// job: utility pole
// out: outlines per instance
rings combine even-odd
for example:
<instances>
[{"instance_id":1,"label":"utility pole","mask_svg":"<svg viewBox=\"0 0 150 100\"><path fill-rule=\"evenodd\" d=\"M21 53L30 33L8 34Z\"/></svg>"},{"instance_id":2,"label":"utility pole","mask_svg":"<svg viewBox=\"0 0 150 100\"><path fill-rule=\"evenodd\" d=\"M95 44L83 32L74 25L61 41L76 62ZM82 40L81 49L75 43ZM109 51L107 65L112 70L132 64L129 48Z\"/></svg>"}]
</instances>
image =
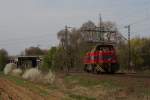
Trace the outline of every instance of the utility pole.
<instances>
[{"instance_id":1,"label":"utility pole","mask_svg":"<svg viewBox=\"0 0 150 100\"><path fill-rule=\"evenodd\" d=\"M124 27L128 29L128 67L131 68L131 48L130 35L131 29L131 25L128 25Z\"/></svg>"},{"instance_id":2,"label":"utility pole","mask_svg":"<svg viewBox=\"0 0 150 100\"><path fill-rule=\"evenodd\" d=\"M68 29L73 27L68 27L66 24L65 29L65 48L67 52L68 48Z\"/></svg>"},{"instance_id":3,"label":"utility pole","mask_svg":"<svg viewBox=\"0 0 150 100\"><path fill-rule=\"evenodd\" d=\"M99 15L99 31L100 31L98 36L99 38L99 40L103 40L103 33L101 32L102 30L102 18L100 13Z\"/></svg>"},{"instance_id":4,"label":"utility pole","mask_svg":"<svg viewBox=\"0 0 150 100\"><path fill-rule=\"evenodd\" d=\"M65 29L65 39L64 48L66 56L65 57L65 65L67 69L67 72L69 72L68 59L68 28L66 24Z\"/></svg>"},{"instance_id":5,"label":"utility pole","mask_svg":"<svg viewBox=\"0 0 150 100\"><path fill-rule=\"evenodd\" d=\"M69 69L70 65L69 54L70 53L68 45L68 29L73 27L68 27L66 24L65 29L65 42L64 47L66 55L66 61L65 61L68 72L69 72L69 71L70 67Z\"/></svg>"},{"instance_id":6,"label":"utility pole","mask_svg":"<svg viewBox=\"0 0 150 100\"><path fill-rule=\"evenodd\" d=\"M65 44L64 45L67 52L68 46L68 28L66 24L65 29Z\"/></svg>"},{"instance_id":7,"label":"utility pole","mask_svg":"<svg viewBox=\"0 0 150 100\"><path fill-rule=\"evenodd\" d=\"M100 30L102 27L102 18L100 13L99 15L99 22L100 26L99 24Z\"/></svg>"}]
</instances>

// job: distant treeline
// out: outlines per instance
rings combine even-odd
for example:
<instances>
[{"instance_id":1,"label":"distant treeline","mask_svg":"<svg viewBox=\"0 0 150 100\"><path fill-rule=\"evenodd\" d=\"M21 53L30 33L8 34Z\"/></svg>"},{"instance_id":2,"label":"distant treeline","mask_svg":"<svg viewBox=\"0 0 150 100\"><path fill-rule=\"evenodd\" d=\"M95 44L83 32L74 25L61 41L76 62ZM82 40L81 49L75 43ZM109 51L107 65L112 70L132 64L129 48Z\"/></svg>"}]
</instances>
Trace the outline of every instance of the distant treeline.
<instances>
[{"instance_id":1,"label":"distant treeline","mask_svg":"<svg viewBox=\"0 0 150 100\"><path fill-rule=\"evenodd\" d=\"M138 71L143 70L150 69L150 38L144 38L136 37L132 39L131 40L131 60L130 64L131 66L130 70L133 70ZM118 59L120 64L123 69L128 69L129 65L128 67L128 56L129 58L128 53L129 53L128 50L128 43L124 42L124 43L119 44L117 49L118 53L117 51L118 55Z\"/></svg>"},{"instance_id":2,"label":"distant treeline","mask_svg":"<svg viewBox=\"0 0 150 100\"><path fill-rule=\"evenodd\" d=\"M58 71L67 71L67 72L72 70L75 71L82 71L83 69L83 58L86 53L86 52L90 51L95 44L93 43L89 43L86 41L90 40L99 39L99 38L105 41L113 41L115 44L118 57L118 61L122 70L124 70L128 69L137 71L139 70L143 70L150 69L150 38L142 38L138 37L131 39L131 63L130 61L131 68L129 68L128 63L128 57L129 59L128 52L128 42L121 34L118 30L116 24L112 22L104 22L100 24L97 25L91 21L89 21L85 23L79 28L78 29L74 28L66 30L67 29L60 30L57 34L57 36L59 40L59 45L55 47L52 47L48 50L43 50L38 47L32 47L25 49L26 50L20 54L23 55L39 55L43 56L43 62L41 68L44 70L52 69ZM6 63L8 56L8 54L6 50L2 49L0 51L0 66L2 70L4 68L3 67ZM95 29L93 28L101 26L101 30L114 31L114 33L110 32L111 33L104 34L96 32L86 32L82 30L91 29Z\"/></svg>"}]
</instances>

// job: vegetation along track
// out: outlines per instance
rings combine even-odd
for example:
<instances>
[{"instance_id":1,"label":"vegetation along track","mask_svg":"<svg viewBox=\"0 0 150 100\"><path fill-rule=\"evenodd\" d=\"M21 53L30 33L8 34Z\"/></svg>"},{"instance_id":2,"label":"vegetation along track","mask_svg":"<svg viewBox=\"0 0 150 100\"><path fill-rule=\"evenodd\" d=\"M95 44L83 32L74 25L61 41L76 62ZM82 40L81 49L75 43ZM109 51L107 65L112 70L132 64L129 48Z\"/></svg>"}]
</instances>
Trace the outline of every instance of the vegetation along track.
<instances>
[{"instance_id":1,"label":"vegetation along track","mask_svg":"<svg viewBox=\"0 0 150 100\"><path fill-rule=\"evenodd\" d=\"M95 74L91 73L77 72L72 72L74 71L70 72L70 74L77 75L79 74L93 76L94 77L98 77L96 78L105 76L116 77L122 77L126 78L124 77L137 78L142 78L147 79L145 78L150 79L150 75L146 75L134 73L119 73L111 74L105 73Z\"/></svg>"}]
</instances>

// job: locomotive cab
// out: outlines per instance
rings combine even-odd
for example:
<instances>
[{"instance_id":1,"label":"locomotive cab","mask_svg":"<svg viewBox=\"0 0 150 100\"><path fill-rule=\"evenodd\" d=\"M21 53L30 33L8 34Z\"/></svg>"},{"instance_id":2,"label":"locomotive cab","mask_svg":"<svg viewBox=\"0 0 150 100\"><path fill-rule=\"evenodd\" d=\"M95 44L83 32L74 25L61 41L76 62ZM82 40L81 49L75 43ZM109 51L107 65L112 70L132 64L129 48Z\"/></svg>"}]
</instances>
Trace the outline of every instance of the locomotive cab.
<instances>
[{"instance_id":1,"label":"locomotive cab","mask_svg":"<svg viewBox=\"0 0 150 100\"><path fill-rule=\"evenodd\" d=\"M84 58L84 66L85 64L84 70L88 72L100 73L101 72L114 73L119 70L119 66L117 62L117 59L115 50L114 46L109 44L110 45L101 44L100 45L96 45L91 51L92 52L87 52Z\"/></svg>"}]
</instances>

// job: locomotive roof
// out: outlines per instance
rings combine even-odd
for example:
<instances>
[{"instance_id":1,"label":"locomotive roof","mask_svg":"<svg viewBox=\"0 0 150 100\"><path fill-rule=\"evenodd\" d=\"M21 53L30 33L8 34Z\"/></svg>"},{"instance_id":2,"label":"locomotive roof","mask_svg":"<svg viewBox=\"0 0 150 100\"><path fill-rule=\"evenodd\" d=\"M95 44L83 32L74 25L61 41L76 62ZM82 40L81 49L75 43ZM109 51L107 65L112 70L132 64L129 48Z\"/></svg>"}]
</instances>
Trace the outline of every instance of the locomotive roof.
<instances>
[{"instance_id":1,"label":"locomotive roof","mask_svg":"<svg viewBox=\"0 0 150 100\"><path fill-rule=\"evenodd\" d=\"M103 47L108 46L115 46L112 44L98 44L95 46L105 46Z\"/></svg>"}]
</instances>

